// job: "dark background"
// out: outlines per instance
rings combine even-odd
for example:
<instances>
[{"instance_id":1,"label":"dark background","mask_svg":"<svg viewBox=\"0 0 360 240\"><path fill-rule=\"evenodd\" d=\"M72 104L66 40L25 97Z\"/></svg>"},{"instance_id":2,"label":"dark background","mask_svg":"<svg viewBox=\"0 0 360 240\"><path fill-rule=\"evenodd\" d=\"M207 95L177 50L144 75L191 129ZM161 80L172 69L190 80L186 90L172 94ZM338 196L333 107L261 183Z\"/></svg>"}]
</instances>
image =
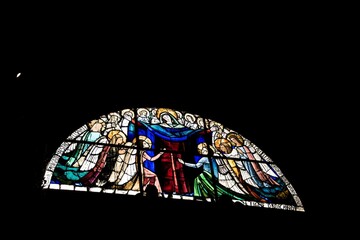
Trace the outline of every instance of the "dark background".
<instances>
[{"instance_id":1,"label":"dark background","mask_svg":"<svg viewBox=\"0 0 360 240\"><path fill-rule=\"evenodd\" d=\"M248 229L275 231L276 235L290 237L312 230L320 232L318 222L323 220L327 200L324 196L323 182L319 180L324 133L323 118L328 105L323 97L324 86L315 83L319 77L321 45L317 38L318 32L297 21L286 23L281 21L254 23L241 35L235 26L220 25L204 28L199 25L186 28L181 21L174 24L154 25L143 23L142 28L117 28L113 25L82 24L78 22L69 24L55 23L51 29L23 26L14 39L6 67L10 84L12 105L6 104L16 123L11 125L14 141L21 143L13 152L11 168L19 177L12 181L11 196L16 196L15 202L10 198L11 205L15 203L16 215L28 224L35 215L41 217L40 226L51 227L61 219L97 219L108 223L108 228L114 228L121 224L131 227L119 219L116 224L103 220L111 217L124 215L124 210L131 221L151 222L155 216L167 219L169 211L175 219L176 229L186 224L186 229L194 228L195 223L202 223L200 232L213 224L235 229L239 226ZM291 212L280 210L239 207L224 210L194 203L150 203L126 198L75 193L47 192L40 189L41 180L49 157L69 134L89 120L110 112L133 107L166 107L189 112L220 122L225 126L242 134L266 153L278 166L296 190L305 208L305 212ZM60 208L64 202L72 202L73 210ZM171 229L175 228L169 220L160 223ZM87 211L79 211L80 202ZM186 222L178 220L194 215ZM227 216L234 220L230 222L225 221ZM152 217L142 217L145 212ZM284 235L289 230L293 233ZM259 235L256 231L251 234Z\"/></svg>"}]
</instances>

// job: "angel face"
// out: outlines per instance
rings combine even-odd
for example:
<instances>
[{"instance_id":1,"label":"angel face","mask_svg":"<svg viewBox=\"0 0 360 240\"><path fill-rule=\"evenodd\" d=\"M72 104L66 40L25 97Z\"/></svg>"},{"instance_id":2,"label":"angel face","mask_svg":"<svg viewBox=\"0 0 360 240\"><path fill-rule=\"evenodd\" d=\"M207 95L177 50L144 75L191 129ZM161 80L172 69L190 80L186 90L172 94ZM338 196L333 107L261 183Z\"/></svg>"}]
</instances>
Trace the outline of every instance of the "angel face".
<instances>
[{"instance_id":1,"label":"angel face","mask_svg":"<svg viewBox=\"0 0 360 240\"><path fill-rule=\"evenodd\" d=\"M201 151L201 154L206 155L208 154L208 150L205 146Z\"/></svg>"}]
</instances>

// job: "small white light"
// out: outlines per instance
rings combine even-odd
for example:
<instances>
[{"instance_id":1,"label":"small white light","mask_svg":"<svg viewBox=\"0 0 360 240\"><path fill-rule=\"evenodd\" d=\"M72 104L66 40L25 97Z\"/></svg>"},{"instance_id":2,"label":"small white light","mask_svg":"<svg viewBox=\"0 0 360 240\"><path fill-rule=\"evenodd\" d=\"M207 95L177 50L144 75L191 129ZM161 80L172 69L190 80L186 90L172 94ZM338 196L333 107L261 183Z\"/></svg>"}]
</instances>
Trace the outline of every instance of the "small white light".
<instances>
[{"instance_id":1,"label":"small white light","mask_svg":"<svg viewBox=\"0 0 360 240\"><path fill-rule=\"evenodd\" d=\"M16 77L18 77L16 78L20 77L21 73L18 73Z\"/></svg>"}]
</instances>

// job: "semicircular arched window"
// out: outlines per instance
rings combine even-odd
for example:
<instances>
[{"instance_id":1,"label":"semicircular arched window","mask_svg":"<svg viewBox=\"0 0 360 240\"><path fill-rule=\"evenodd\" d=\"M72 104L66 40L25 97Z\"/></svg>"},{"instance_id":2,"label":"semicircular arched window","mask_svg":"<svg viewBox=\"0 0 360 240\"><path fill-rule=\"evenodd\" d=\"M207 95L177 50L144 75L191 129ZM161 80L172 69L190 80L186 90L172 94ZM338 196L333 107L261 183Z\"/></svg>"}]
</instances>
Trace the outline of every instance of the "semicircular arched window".
<instances>
[{"instance_id":1,"label":"semicircular arched window","mask_svg":"<svg viewBox=\"0 0 360 240\"><path fill-rule=\"evenodd\" d=\"M166 108L135 108L113 112L88 122L76 130L60 145L47 164L42 184L43 189L73 190L132 195L142 194L151 185L155 186L160 196L188 200L216 201L222 196L230 196L234 202L239 202L247 206L254 206L299 211L304 211L303 205L294 188L274 162L252 142L240 134L211 119L206 119L194 114Z\"/></svg>"}]
</instances>

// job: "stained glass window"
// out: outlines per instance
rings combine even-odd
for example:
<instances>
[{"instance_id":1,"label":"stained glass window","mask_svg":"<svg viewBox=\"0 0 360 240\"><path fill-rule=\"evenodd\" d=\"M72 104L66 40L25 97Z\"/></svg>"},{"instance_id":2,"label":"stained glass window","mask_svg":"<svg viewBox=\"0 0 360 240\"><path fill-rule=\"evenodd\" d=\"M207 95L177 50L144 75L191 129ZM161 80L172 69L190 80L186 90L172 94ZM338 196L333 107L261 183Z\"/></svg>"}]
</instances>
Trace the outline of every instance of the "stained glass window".
<instances>
[{"instance_id":1,"label":"stained glass window","mask_svg":"<svg viewBox=\"0 0 360 240\"><path fill-rule=\"evenodd\" d=\"M190 113L167 108L136 108L117 111L89 121L75 131L63 141L52 156L46 167L42 183L42 189L49 189L98 192L103 194L143 195L148 187L156 187L158 196L166 198L212 202L216 202L222 196L231 197L232 201L247 206L272 208L295 211L305 211L302 203L294 188L273 160L247 138L239 133L215 121Z\"/></svg>"}]
</instances>

